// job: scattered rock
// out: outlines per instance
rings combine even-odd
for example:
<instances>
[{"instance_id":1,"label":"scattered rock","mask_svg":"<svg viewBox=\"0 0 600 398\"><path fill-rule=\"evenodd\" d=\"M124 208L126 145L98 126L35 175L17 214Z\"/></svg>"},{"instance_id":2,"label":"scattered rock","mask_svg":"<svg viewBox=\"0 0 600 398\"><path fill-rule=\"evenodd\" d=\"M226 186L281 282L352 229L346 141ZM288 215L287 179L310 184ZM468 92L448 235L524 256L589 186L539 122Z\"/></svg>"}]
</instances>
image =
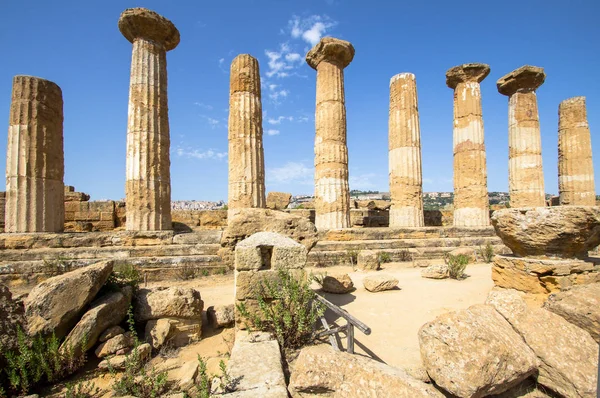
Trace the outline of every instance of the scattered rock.
<instances>
[{"instance_id":1,"label":"scattered rock","mask_svg":"<svg viewBox=\"0 0 600 398\"><path fill-rule=\"evenodd\" d=\"M431 265L421 271L421 276L425 278L438 279L444 279L449 277L448 272L448 265L444 264L434 264L436 265Z\"/></svg>"},{"instance_id":2,"label":"scattered rock","mask_svg":"<svg viewBox=\"0 0 600 398\"><path fill-rule=\"evenodd\" d=\"M146 342L152 345L153 349L158 349L168 342L175 348L185 346L192 342L200 340L201 336L202 322L201 318L194 319L176 318L164 318L156 320L151 320L146 323L145 334Z\"/></svg>"},{"instance_id":3,"label":"scattered rock","mask_svg":"<svg viewBox=\"0 0 600 398\"><path fill-rule=\"evenodd\" d=\"M550 295L544 305L544 308L562 317L571 323L585 330L600 344L600 283L578 286L573 287L569 290Z\"/></svg>"},{"instance_id":4,"label":"scattered rock","mask_svg":"<svg viewBox=\"0 0 600 398\"><path fill-rule=\"evenodd\" d=\"M102 343L96 348L95 353L98 358L102 358L111 355L115 354L122 350L128 350L134 346L134 339L130 331L116 336Z\"/></svg>"},{"instance_id":5,"label":"scattered rock","mask_svg":"<svg viewBox=\"0 0 600 398\"><path fill-rule=\"evenodd\" d=\"M198 374L199 362L196 360L184 363L177 371L177 374L175 378L179 384L179 388L184 391L188 391L195 386L195 381Z\"/></svg>"},{"instance_id":6,"label":"scattered rock","mask_svg":"<svg viewBox=\"0 0 600 398\"><path fill-rule=\"evenodd\" d=\"M343 274L339 275L324 275L322 282L322 289L324 292L338 294L345 294L350 292L354 290L354 285L351 279L348 274Z\"/></svg>"},{"instance_id":7,"label":"scattered rock","mask_svg":"<svg viewBox=\"0 0 600 398\"><path fill-rule=\"evenodd\" d=\"M121 370L125 369L125 365L128 355L132 355L131 353L127 355L117 355L106 359L102 361L98 364L98 368L104 370L109 370L109 363L112 368L116 370ZM145 343L138 346L137 349L141 359L146 360L150 357L152 349L150 345Z\"/></svg>"},{"instance_id":8,"label":"scattered rock","mask_svg":"<svg viewBox=\"0 0 600 398\"><path fill-rule=\"evenodd\" d=\"M125 330L121 327L117 325L118 326L113 326L108 328L102 333L98 339L99 342L104 342L118 335L125 333Z\"/></svg>"},{"instance_id":9,"label":"scattered rock","mask_svg":"<svg viewBox=\"0 0 600 398\"><path fill-rule=\"evenodd\" d=\"M234 304L226 305L212 306L208 307L207 312L208 323L214 328L218 328L229 327L233 326L235 321L235 317Z\"/></svg>"},{"instance_id":10,"label":"scattered rock","mask_svg":"<svg viewBox=\"0 0 600 398\"><path fill-rule=\"evenodd\" d=\"M496 210L491 220L497 234L506 246L519 256L543 256L548 255L566 258L581 257L586 256L587 252L600 244L600 208L591 206L557 206L553 207L544 207Z\"/></svg>"},{"instance_id":11,"label":"scattered rock","mask_svg":"<svg viewBox=\"0 0 600 398\"><path fill-rule=\"evenodd\" d=\"M363 279L363 284L366 290L373 292L379 292L394 289L397 285L399 281L391 275L385 274L378 274L374 275L368 276Z\"/></svg>"},{"instance_id":12,"label":"scattered rock","mask_svg":"<svg viewBox=\"0 0 600 398\"><path fill-rule=\"evenodd\" d=\"M373 250L361 250L358 255L357 264L359 269L364 270L379 270L380 266L379 253Z\"/></svg>"},{"instance_id":13,"label":"scattered rock","mask_svg":"<svg viewBox=\"0 0 600 398\"><path fill-rule=\"evenodd\" d=\"M586 331L570 323L560 316L541 308L529 308L520 293L514 290L497 290L491 291L486 302L492 305L512 326L539 359L539 374L537 379L538 383L564 396L573 397L595 397L598 353L598 345Z\"/></svg>"},{"instance_id":14,"label":"scattered rock","mask_svg":"<svg viewBox=\"0 0 600 398\"><path fill-rule=\"evenodd\" d=\"M101 333L108 328L119 324L127 315L132 295L132 287L126 286L120 291L107 294L94 301L89 309L67 336L60 350L65 350L69 347L74 350L75 355L79 355L82 351L86 352L96 344ZM84 341L86 341L85 347L81 347Z\"/></svg>"},{"instance_id":15,"label":"scattered rock","mask_svg":"<svg viewBox=\"0 0 600 398\"><path fill-rule=\"evenodd\" d=\"M462 397L480 397L501 393L523 381L535 372L537 363L536 356L509 324L491 305L476 305L464 310L440 315L433 321L422 326L418 334L422 361L429 375L440 387L453 394Z\"/></svg>"},{"instance_id":16,"label":"scattered rock","mask_svg":"<svg viewBox=\"0 0 600 398\"><path fill-rule=\"evenodd\" d=\"M0 346L4 350L11 350L17 347L17 335L19 327L23 330L25 329L25 324L24 307L22 301L14 300L10 291L7 286L0 284Z\"/></svg>"},{"instance_id":17,"label":"scattered rock","mask_svg":"<svg viewBox=\"0 0 600 398\"><path fill-rule=\"evenodd\" d=\"M38 333L49 334L54 333L59 339L65 336L74 325L85 306L92 301L113 270L113 261L103 261L98 263L50 278L32 289L25 301L25 313L27 320L27 331L31 336Z\"/></svg>"},{"instance_id":18,"label":"scattered rock","mask_svg":"<svg viewBox=\"0 0 600 398\"><path fill-rule=\"evenodd\" d=\"M142 322L155 319L171 317L180 318L201 318L204 305L199 291L191 288L175 287L160 287L156 288L149 288L139 289L136 295L136 303L134 313L135 321Z\"/></svg>"},{"instance_id":19,"label":"scattered rock","mask_svg":"<svg viewBox=\"0 0 600 398\"><path fill-rule=\"evenodd\" d=\"M303 348L293 366L289 386L292 396L305 397L319 396L353 398L361 397L444 397L441 393L431 386L411 377L404 371L362 356L336 351L329 345L318 345Z\"/></svg>"},{"instance_id":20,"label":"scattered rock","mask_svg":"<svg viewBox=\"0 0 600 398\"><path fill-rule=\"evenodd\" d=\"M287 208L291 200L292 195L290 193L278 192L269 192L266 199L266 207L269 209L278 210L282 210Z\"/></svg>"}]
</instances>

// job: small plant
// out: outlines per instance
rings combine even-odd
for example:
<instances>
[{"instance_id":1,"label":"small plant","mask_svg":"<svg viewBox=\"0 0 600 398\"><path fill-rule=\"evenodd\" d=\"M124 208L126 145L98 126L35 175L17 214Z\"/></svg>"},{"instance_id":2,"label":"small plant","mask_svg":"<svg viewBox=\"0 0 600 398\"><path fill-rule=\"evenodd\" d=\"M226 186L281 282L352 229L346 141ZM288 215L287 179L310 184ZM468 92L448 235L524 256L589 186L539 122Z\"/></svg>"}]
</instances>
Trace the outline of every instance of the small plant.
<instances>
[{"instance_id":1,"label":"small plant","mask_svg":"<svg viewBox=\"0 0 600 398\"><path fill-rule=\"evenodd\" d=\"M479 253L485 263L490 263L493 261L494 255L495 255L493 246L489 243L488 242L484 248L480 247L479 249Z\"/></svg>"},{"instance_id":2,"label":"small plant","mask_svg":"<svg viewBox=\"0 0 600 398\"><path fill-rule=\"evenodd\" d=\"M380 252L379 255L379 262L382 263L388 263L392 261L391 258L390 254L387 252Z\"/></svg>"},{"instance_id":3,"label":"small plant","mask_svg":"<svg viewBox=\"0 0 600 398\"><path fill-rule=\"evenodd\" d=\"M205 362L198 353L198 359L199 365L198 370L198 374L197 378L198 382L196 386L198 393L199 398L209 398L211 393L211 384L207 372L207 367Z\"/></svg>"},{"instance_id":4,"label":"small plant","mask_svg":"<svg viewBox=\"0 0 600 398\"><path fill-rule=\"evenodd\" d=\"M448 271L449 277L457 280L464 279L464 271L466 267L469 262L469 258L467 255L461 254L456 255L448 254L445 259L448 266Z\"/></svg>"},{"instance_id":5,"label":"small plant","mask_svg":"<svg viewBox=\"0 0 600 398\"><path fill-rule=\"evenodd\" d=\"M138 288L139 284L142 282L143 278L140 272L136 266L132 264L127 263L125 264L121 264L115 265L112 272L109 277L105 285L106 286L113 290L116 290L126 286L131 286L134 290Z\"/></svg>"},{"instance_id":6,"label":"small plant","mask_svg":"<svg viewBox=\"0 0 600 398\"><path fill-rule=\"evenodd\" d=\"M302 204L301 204L297 206L296 205L295 209L305 209L305 206Z\"/></svg>"},{"instance_id":7,"label":"small plant","mask_svg":"<svg viewBox=\"0 0 600 398\"><path fill-rule=\"evenodd\" d=\"M400 262L408 262L413 260L413 256L411 252L409 250L405 249L403 250L401 250L398 254L398 258Z\"/></svg>"},{"instance_id":8,"label":"small plant","mask_svg":"<svg viewBox=\"0 0 600 398\"><path fill-rule=\"evenodd\" d=\"M225 267L221 267L218 272L222 275L226 275L227 273L227 268Z\"/></svg>"},{"instance_id":9,"label":"small plant","mask_svg":"<svg viewBox=\"0 0 600 398\"><path fill-rule=\"evenodd\" d=\"M289 270L279 270L277 280L273 282L266 280L260 283L257 296L259 310L258 313L250 312L243 303L237 304L237 308L241 315L249 322L248 326L254 329L272 333L278 341L282 349L302 347L314 338L314 325L324 312L324 306L315 299L315 293L310 287L313 277L307 278L303 272L298 278L291 274Z\"/></svg>"},{"instance_id":10,"label":"small plant","mask_svg":"<svg viewBox=\"0 0 600 398\"><path fill-rule=\"evenodd\" d=\"M52 277L66 273L71 271L71 267L66 257L58 256L54 259L43 259L42 273L49 277Z\"/></svg>"},{"instance_id":11,"label":"small plant","mask_svg":"<svg viewBox=\"0 0 600 398\"><path fill-rule=\"evenodd\" d=\"M196 276L197 271L196 267L191 266L187 264L184 264L176 268L176 275L177 279L184 280L190 280L195 278Z\"/></svg>"},{"instance_id":12,"label":"small plant","mask_svg":"<svg viewBox=\"0 0 600 398\"><path fill-rule=\"evenodd\" d=\"M219 366L221 374L220 376L216 375L210 377L207 372L207 367L205 362L199 354L198 356L198 372L196 388L198 392L198 398L210 398L212 393L227 393L235 391L236 382L232 380L226 368L225 362L222 359L219 363ZM219 379L219 387L220 391L213 391L213 386L210 381L215 377Z\"/></svg>"},{"instance_id":13,"label":"small plant","mask_svg":"<svg viewBox=\"0 0 600 398\"><path fill-rule=\"evenodd\" d=\"M357 265L359 251L354 249L348 249L346 253L346 257L347 259L350 263L353 266Z\"/></svg>"},{"instance_id":14,"label":"small plant","mask_svg":"<svg viewBox=\"0 0 600 398\"><path fill-rule=\"evenodd\" d=\"M204 276L204 277L209 276L210 272L208 271L210 270L204 269L201 271L201 275Z\"/></svg>"},{"instance_id":15,"label":"small plant","mask_svg":"<svg viewBox=\"0 0 600 398\"><path fill-rule=\"evenodd\" d=\"M91 398L95 397L99 394L100 390L93 382L90 381L86 382L80 381L77 383L67 383L66 386L67 390L65 394L65 398Z\"/></svg>"}]
</instances>

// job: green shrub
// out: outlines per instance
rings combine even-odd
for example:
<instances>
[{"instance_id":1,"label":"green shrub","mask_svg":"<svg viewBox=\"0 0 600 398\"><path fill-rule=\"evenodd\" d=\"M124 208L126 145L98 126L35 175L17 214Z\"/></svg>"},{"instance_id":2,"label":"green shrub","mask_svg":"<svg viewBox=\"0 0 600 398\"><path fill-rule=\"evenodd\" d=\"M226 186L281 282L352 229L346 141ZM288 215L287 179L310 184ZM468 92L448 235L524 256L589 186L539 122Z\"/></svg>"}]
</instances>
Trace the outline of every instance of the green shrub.
<instances>
[{"instance_id":1,"label":"green shrub","mask_svg":"<svg viewBox=\"0 0 600 398\"><path fill-rule=\"evenodd\" d=\"M494 250L493 246L489 243L487 243L485 247L481 247L479 248L479 252L482 258L485 263L491 263L494 257Z\"/></svg>"},{"instance_id":2,"label":"green shrub","mask_svg":"<svg viewBox=\"0 0 600 398\"><path fill-rule=\"evenodd\" d=\"M196 276L197 271L196 267L191 266L187 264L184 264L176 268L176 275L177 279L184 280L190 280L195 278Z\"/></svg>"},{"instance_id":3,"label":"green shrub","mask_svg":"<svg viewBox=\"0 0 600 398\"><path fill-rule=\"evenodd\" d=\"M109 277L105 285L110 289L115 290L119 289L126 286L131 286L134 290L138 288L143 279L142 275L136 266L132 264L127 263L125 264L118 264L114 267L112 272Z\"/></svg>"},{"instance_id":4,"label":"green shrub","mask_svg":"<svg viewBox=\"0 0 600 398\"><path fill-rule=\"evenodd\" d=\"M346 253L347 260L349 261L352 266L358 265L357 264L359 252L360 251L353 249L348 249Z\"/></svg>"},{"instance_id":5,"label":"green shrub","mask_svg":"<svg viewBox=\"0 0 600 398\"><path fill-rule=\"evenodd\" d=\"M80 381L77 383L67 383L66 386L67 390L65 394L65 398L91 398L95 397L99 394L100 390L93 382L90 381L86 382Z\"/></svg>"},{"instance_id":6,"label":"green shrub","mask_svg":"<svg viewBox=\"0 0 600 398\"><path fill-rule=\"evenodd\" d=\"M222 393L227 393L235 391L235 384L227 371L226 366L222 359L219 364L221 375L213 375L212 377L208 376L206 363L198 353L198 362L199 362L196 388L198 392L197 398L210 398L212 393L216 393L212 389L212 385L211 381L214 377L218 377L220 379L220 383L219 387Z\"/></svg>"},{"instance_id":7,"label":"green shrub","mask_svg":"<svg viewBox=\"0 0 600 398\"><path fill-rule=\"evenodd\" d=\"M59 255L53 259L43 259L42 273L48 277L52 277L66 273L71 271L71 267L66 258Z\"/></svg>"},{"instance_id":8,"label":"green shrub","mask_svg":"<svg viewBox=\"0 0 600 398\"><path fill-rule=\"evenodd\" d=\"M260 314L250 313L244 303L237 304L237 308L241 315L249 322L248 327L254 329L272 333L278 341L282 349L302 347L314 338L314 325L324 312L324 306L315 300L315 293L310 287L313 277L307 278L303 271L299 278L294 277L289 270L279 270L277 280L273 283L266 280L262 282L258 288L257 300Z\"/></svg>"},{"instance_id":9,"label":"green shrub","mask_svg":"<svg viewBox=\"0 0 600 398\"><path fill-rule=\"evenodd\" d=\"M454 255L448 254L446 258L446 262L448 266L449 277L455 279L464 279L464 271L466 267L469 262L469 256L462 254Z\"/></svg>"},{"instance_id":10,"label":"green shrub","mask_svg":"<svg viewBox=\"0 0 600 398\"><path fill-rule=\"evenodd\" d=\"M391 262L391 257L389 253L385 252L380 252L379 255L379 262L382 263L387 263Z\"/></svg>"},{"instance_id":11,"label":"green shrub","mask_svg":"<svg viewBox=\"0 0 600 398\"><path fill-rule=\"evenodd\" d=\"M406 250L401 250L398 254L398 258L400 262L408 262L413 260L413 256L411 252L410 251L405 249Z\"/></svg>"}]
</instances>

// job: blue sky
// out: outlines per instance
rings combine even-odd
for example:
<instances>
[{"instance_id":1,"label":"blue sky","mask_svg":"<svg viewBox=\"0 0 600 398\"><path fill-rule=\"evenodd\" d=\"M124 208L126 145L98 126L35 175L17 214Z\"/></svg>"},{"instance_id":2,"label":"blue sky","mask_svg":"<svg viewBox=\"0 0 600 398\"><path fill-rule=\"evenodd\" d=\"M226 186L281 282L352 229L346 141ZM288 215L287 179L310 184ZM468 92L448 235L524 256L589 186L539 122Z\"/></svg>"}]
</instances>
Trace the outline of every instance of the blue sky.
<instances>
[{"instance_id":1,"label":"blue sky","mask_svg":"<svg viewBox=\"0 0 600 398\"><path fill-rule=\"evenodd\" d=\"M599 1L406 1L315 0L299 1L171 1L87 0L83 1L1 0L0 5L0 41L4 53L0 65L0 109L7 126L12 80L15 74L35 75L54 81L62 88L64 101L65 183L92 195L92 200L124 198L127 109L131 45L120 33L116 23L124 8L142 6L156 11L173 21L181 33L181 44L168 54L172 200L218 200L227 198L227 133L229 66L236 54L248 53L259 59L263 87L264 139L267 190L313 193L313 168L315 73L304 61L304 55L321 36L333 36L352 42L356 50L355 59L345 70L350 180L351 189L388 190L387 132L390 78L397 73L410 72L416 74L420 113L424 191L452 191L452 90L445 86L445 71L454 65L480 61L491 65L491 74L481 83L487 155L489 191L508 191L507 98L497 92L495 82L500 77L525 63L546 68L546 82L538 91L546 192L557 193L557 115L559 102L573 96L586 96L596 172L596 186L600 186L600 80ZM0 130L0 153L6 153L6 128ZM0 173L5 174L5 161L1 161Z\"/></svg>"}]
</instances>

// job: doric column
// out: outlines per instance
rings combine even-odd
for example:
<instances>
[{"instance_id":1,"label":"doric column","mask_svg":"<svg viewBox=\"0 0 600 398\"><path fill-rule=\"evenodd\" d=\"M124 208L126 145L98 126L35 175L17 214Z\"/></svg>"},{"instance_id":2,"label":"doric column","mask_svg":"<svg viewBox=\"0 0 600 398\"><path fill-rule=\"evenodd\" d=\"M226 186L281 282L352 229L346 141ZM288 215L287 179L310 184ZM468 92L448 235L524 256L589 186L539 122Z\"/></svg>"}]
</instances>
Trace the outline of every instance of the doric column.
<instances>
[{"instance_id":1,"label":"doric column","mask_svg":"<svg viewBox=\"0 0 600 398\"><path fill-rule=\"evenodd\" d=\"M336 229L350 227L350 202L348 179L348 152L346 142L346 115L343 70L353 59L355 51L353 47L349 42L329 37L325 37L307 53L306 60L309 65L317 71L315 123L316 127L315 148L315 207L316 213L315 224L318 229Z\"/></svg>"},{"instance_id":2,"label":"doric column","mask_svg":"<svg viewBox=\"0 0 600 398\"><path fill-rule=\"evenodd\" d=\"M420 227L424 225L423 214L420 128L418 110L418 101L415 75L410 73L401 73L391 78L390 84L389 133L389 178L391 201L391 206L389 216L389 224L390 228L401 227Z\"/></svg>"},{"instance_id":3,"label":"doric column","mask_svg":"<svg viewBox=\"0 0 600 398\"><path fill-rule=\"evenodd\" d=\"M12 97L9 120L6 177L5 232L61 232L64 228L64 191L63 108L62 90L54 83L40 78L28 76L15 76L13 80Z\"/></svg>"},{"instance_id":4,"label":"doric column","mask_svg":"<svg viewBox=\"0 0 600 398\"><path fill-rule=\"evenodd\" d=\"M535 90L545 81L545 74L543 68L527 65L517 69L501 78L497 82L497 88L500 93L509 97L509 184L510 204L512 208L525 207L540 207L545 206L545 196L541 149L541 140L537 100Z\"/></svg>"},{"instance_id":5,"label":"doric column","mask_svg":"<svg viewBox=\"0 0 600 398\"><path fill-rule=\"evenodd\" d=\"M240 54L231 63L228 137L229 141L228 159L229 169L228 209L232 210L238 208L262 208L266 207L265 192L265 185L262 117L261 90L258 60L247 54Z\"/></svg>"},{"instance_id":6,"label":"doric column","mask_svg":"<svg viewBox=\"0 0 600 398\"><path fill-rule=\"evenodd\" d=\"M575 205L594 206L596 197L590 132L587 117L585 97L575 97L562 101L559 106L559 139L558 143L559 159L558 165L559 177L559 193L561 205Z\"/></svg>"},{"instance_id":7,"label":"doric column","mask_svg":"<svg viewBox=\"0 0 600 398\"><path fill-rule=\"evenodd\" d=\"M170 159L169 155L170 145L167 92L166 52L175 48L180 40L179 32L170 21L152 11L142 8L126 9L121 15L118 26L121 32L133 45L130 82L127 139L126 181L126 230L133 231L172 230L171 212Z\"/></svg>"},{"instance_id":8,"label":"doric column","mask_svg":"<svg viewBox=\"0 0 600 398\"><path fill-rule=\"evenodd\" d=\"M491 71L487 64L471 63L457 66L450 69L446 72L446 83L448 87L454 90L454 112L453 135L454 170L454 226L489 226L489 202L487 184L486 154L484 140L484 130L482 112L480 82L484 80Z\"/></svg>"}]
</instances>

